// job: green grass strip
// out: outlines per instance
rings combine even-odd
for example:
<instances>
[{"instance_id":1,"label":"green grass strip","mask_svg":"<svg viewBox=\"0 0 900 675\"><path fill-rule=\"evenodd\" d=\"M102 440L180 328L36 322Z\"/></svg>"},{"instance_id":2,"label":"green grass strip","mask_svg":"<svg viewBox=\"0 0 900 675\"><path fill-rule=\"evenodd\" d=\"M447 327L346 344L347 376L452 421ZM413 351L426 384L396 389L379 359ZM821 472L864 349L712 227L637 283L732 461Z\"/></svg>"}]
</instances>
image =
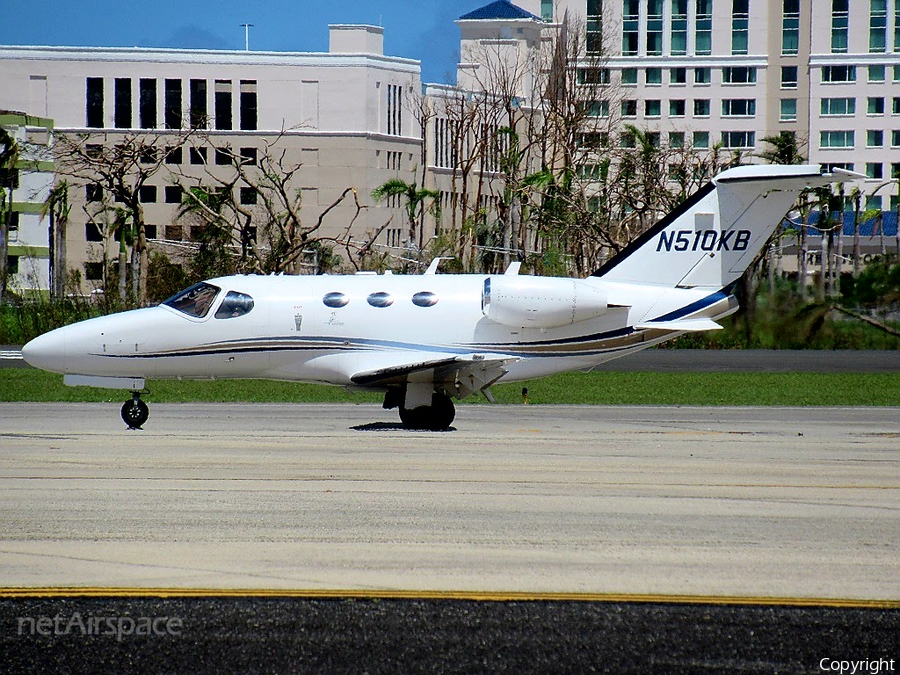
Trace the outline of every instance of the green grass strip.
<instances>
[{"instance_id":1,"label":"green grass strip","mask_svg":"<svg viewBox=\"0 0 900 675\"><path fill-rule=\"evenodd\" d=\"M532 404L655 405L800 406L900 406L900 374L868 373L659 373L597 372L588 374L568 373L523 383L498 385L491 389L498 403L522 403L522 386L529 388L528 401ZM382 401L379 393L351 393L339 387L257 380L183 381L148 381L149 402L304 402L365 403ZM62 376L32 369L0 368L0 401L63 402L123 402L129 396L125 391L63 386ZM484 402L481 396L472 396L468 402Z\"/></svg>"}]
</instances>

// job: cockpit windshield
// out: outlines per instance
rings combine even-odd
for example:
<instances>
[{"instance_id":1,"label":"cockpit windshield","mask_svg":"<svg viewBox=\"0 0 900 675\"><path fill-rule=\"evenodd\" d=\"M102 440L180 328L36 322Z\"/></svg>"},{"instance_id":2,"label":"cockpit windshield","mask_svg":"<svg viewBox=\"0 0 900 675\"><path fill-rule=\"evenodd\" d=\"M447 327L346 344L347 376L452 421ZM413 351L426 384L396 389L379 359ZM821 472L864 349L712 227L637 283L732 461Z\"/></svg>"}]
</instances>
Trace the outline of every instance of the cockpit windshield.
<instances>
[{"instance_id":1,"label":"cockpit windshield","mask_svg":"<svg viewBox=\"0 0 900 675\"><path fill-rule=\"evenodd\" d=\"M200 282L180 292L163 302L162 304L192 317L201 318L205 317L221 289L211 284L204 282Z\"/></svg>"}]
</instances>

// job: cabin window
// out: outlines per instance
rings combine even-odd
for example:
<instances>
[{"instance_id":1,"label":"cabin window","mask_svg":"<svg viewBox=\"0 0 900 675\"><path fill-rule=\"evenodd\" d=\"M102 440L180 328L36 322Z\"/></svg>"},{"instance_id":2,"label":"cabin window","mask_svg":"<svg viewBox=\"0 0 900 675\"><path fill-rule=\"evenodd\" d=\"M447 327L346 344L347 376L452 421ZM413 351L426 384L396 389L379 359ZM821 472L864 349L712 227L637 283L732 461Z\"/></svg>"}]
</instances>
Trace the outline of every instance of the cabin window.
<instances>
[{"instance_id":1,"label":"cabin window","mask_svg":"<svg viewBox=\"0 0 900 675\"><path fill-rule=\"evenodd\" d=\"M338 292L328 292L323 298L323 304L332 308L340 308L346 306L349 302L349 298L344 293Z\"/></svg>"},{"instance_id":2,"label":"cabin window","mask_svg":"<svg viewBox=\"0 0 900 675\"><path fill-rule=\"evenodd\" d=\"M439 301L436 293L424 291L426 292L419 292L413 295L412 300L413 304L420 307L429 307L433 306Z\"/></svg>"},{"instance_id":3,"label":"cabin window","mask_svg":"<svg viewBox=\"0 0 900 675\"><path fill-rule=\"evenodd\" d=\"M240 317L250 312L254 306L254 300L248 295L234 291L229 291L221 304L215 314L215 319L224 319Z\"/></svg>"},{"instance_id":4,"label":"cabin window","mask_svg":"<svg viewBox=\"0 0 900 675\"><path fill-rule=\"evenodd\" d=\"M205 317L221 289L205 282L201 282L178 293L162 303L162 304L192 317L201 318Z\"/></svg>"},{"instance_id":5,"label":"cabin window","mask_svg":"<svg viewBox=\"0 0 900 675\"><path fill-rule=\"evenodd\" d=\"M367 303L374 307L379 308L388 307L393 304L393 298L388 292L377 292L370 294L367 298Z\"/></svg>"}]
</instances>

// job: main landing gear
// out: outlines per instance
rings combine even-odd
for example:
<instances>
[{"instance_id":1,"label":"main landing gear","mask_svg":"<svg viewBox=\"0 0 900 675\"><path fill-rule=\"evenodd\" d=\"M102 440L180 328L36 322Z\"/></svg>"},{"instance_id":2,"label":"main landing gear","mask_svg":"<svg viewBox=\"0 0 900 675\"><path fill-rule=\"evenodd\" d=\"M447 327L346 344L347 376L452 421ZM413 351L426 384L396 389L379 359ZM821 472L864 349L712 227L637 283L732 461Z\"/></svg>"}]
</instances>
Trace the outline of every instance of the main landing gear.
<instances>
[{"instance_id":1,"label":"main landing gear","mask_svg":"<svg viewBox=\"0 0 900 675\"><path fill-rule=\"evenodd\" d=\"M455 417L455 408L451 398L442 392L434 392L431 401L431 405L406 408L404 404L405 394L403 390L394 389L387 392L383 406L385 409L398 408L401 421L405 428L415 430L443 431L449 428Z\"/></svg>"},{"instance_id":2,"label":"main landing gear","mask_svg":"<svg viewBox=\"0 0 900 675\"><path fill-rule=\"evenodd\" d=\"M146 422L149 416L149 409L146 403L141 400L141 392L132 392L132 399L125 402L121 409L121 415L123 420L130 429L141 429L142 425Z\"/></svg>"}]
</instances>

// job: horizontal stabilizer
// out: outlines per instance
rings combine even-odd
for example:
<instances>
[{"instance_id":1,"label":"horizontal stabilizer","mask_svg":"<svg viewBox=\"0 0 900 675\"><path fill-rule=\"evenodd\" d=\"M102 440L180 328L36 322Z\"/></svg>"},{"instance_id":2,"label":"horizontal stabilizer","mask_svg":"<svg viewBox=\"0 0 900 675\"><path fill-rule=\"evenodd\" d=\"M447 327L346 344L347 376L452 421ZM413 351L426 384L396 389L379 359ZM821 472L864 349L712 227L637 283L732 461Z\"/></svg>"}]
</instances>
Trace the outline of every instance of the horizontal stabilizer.
<instances>
[{"instance_id":1,"label":"horizontal stabilizer","mask_svg":"<svg viewBox=\"0 0 900 675\"><path fill-rule=\"evenodd\" d=\"M723 328L721 325L710 319L704 318L689 319L666 321L652 321L642 324L636 325L635 328L645 330L663 330L685 332L695 332L713 330L719 330Z\"/></svg>"}]
</instances>

